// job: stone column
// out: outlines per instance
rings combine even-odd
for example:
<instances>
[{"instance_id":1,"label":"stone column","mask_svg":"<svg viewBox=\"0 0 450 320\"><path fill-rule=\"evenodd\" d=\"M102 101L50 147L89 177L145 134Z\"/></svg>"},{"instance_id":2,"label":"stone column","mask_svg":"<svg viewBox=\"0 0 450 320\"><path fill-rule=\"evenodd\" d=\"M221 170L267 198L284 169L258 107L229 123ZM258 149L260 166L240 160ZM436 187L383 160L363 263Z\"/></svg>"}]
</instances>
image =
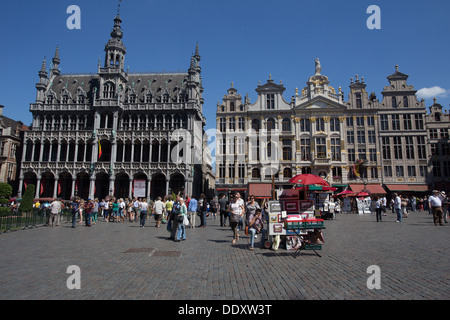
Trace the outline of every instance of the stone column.
<instances>
[{"instance_id":1,"label":"stone column","mask_svg":"<svg viewBox=\"0 0 450 320\"><path fill-rule=\"evenodd\" d=\"M58 187L59 175L56 175L55 178L54 183L53 198L57 198L58 196Z\"/></svg>"},{"instance_id":2,"label":"stone column","mask_svg":"<svg viewBox=\"0 0 450 320\"><path fill-rule=\"evenodd\" d=\"M90 178L89 193L89 197L90 199L94 199L95 195L94 193L95 189L95 181L96 179L94 175L93 174Z\"/></svg>"},{"instance_id":3,"label":"stone column","mask_svg":"<svg viewBox=\"0 0 450 320\"><path fill-rule=\"evenodd\" d=\"M61 142L59 139L57 146L58 150L57 148L57 155L56 162L60 162L61 148Z\"/></svg>"},{"instance_id":4,"label":"stone column","mask_svg":"<svg viewBox=\"0 0 450 320\"><path fill-rule=\"evenodd\" d=\"M109 189L109 193L110 195L114 195L114 188L115 180L115 176L110 176Z\"/></svg>"},{"instance_id":5,"label":"stone column","mask_svg":"<svg viewBox=\"0 0 450 320\"><path fill-rule=\"evenodd\" d=\"M152 180L151 177L149 177L147 183L147 200L150 200L151 192L151 184Z\"/></svg>"},{"instance_id":6,"label":"stone column","mask_svg":"<svg viewBox=\"0 0 450 320\"><path fill-rule=\"evenodd\" d=\"M132 199L133 195L133 191L132 193L133 189L132 190L133 186L133 177L130 177L129 182L129 194L128 198L131 199Z\"/></svg>"},{"instance_id":7,"label":"stone column","mask_svg":"<svg viewBox=\"0 0 450 320\"><path fill-rule=\"evenodd\" d=\"M21 198L22 196L22 191L24 179L24 178L23 174L22 176L20 176L19 184L18 193L18 197Z\"/></svg>"},{"instance_id":8,"label":"stone column","mask_svg":"<svg viewBox=\"0 0 450 320\"><path fill-rule=\"evenodd\" d=\"M75 195L76 183L76 176L74 177L72 177L72 186L71 193L71 197L72 199Z\"/></svg>"},{"instance_id":9,"label":"stone column","mask_svg":"<svg viewBox=\"0 0 450 320\"><path fill-rule=\"evenodd\" d=\"M40 196L40 191L41 177L39 174L37 177L36 187L35 194L35 198L39 198Z\"/></svg>"},{"instance_id":10,"label":"stone column","mask_svg":"<svg viewBox=\"0 0 450 320\"><path fill-rule=\"evenodd\" d=\"M34 139L32 142L32 150L31 159L32 163L34 161L35 149L36 147Z\"/></svg>"},{"instance_id":11,"label":"stone column","mask_svg":"<svg viewBox=\"0 0 450 320\"><path fill-rule=\"evenodd\" d=\"M166 192L165 192L167 196L169 193L169 185L170 181L167 177L166 180Z\"/></svg>"}]
</instances>

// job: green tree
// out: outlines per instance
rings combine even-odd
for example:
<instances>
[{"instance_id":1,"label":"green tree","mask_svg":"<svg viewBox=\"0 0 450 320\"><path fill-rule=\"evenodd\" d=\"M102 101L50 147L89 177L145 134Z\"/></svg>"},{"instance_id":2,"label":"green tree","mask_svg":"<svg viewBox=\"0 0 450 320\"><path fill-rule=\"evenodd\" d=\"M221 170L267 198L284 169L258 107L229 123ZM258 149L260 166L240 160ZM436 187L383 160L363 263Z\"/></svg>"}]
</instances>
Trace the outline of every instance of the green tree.
<instances>
[{"instance_id":1,"label":"green tree","mask_svg":"<svg viewBox=\"0 0 450 320\"><path fill-rule=\"evenodd\" d=\"M31 184L29 184L26 189L19 207L19 211L24 212L31 212L33 208L34 199L35 189L35 185Z\"/></svg>"},{"instance_id":2,"label":"green tree","mask_svg":"<svg viewBox=\"0 0 450 320\"><path fill-rule=\"evenodd\" d=\"M11 196L13 189L8 183L0 183L0 199L9 199L10 195Z\"/></svg>"},{"instance_id":3,"label":"green tree","mask_svg":"<svg viewBox=\"0 0 450 320\"><path fill-rule=\"evenodd\" d=\"M11 210L8 206L10 197L13 189L12 188L8 183L0 183L0 216L6 216L10 214Z\"/></svg>"}]
</instances>

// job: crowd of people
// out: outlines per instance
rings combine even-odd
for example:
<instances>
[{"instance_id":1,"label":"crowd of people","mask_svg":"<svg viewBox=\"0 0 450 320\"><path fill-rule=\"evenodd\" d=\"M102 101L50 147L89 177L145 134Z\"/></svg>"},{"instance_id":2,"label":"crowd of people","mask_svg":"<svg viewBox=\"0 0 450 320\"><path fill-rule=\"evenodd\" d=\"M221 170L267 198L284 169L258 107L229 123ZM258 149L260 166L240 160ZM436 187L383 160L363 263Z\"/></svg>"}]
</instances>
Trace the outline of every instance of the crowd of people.
<instances>
[{"instance_id":1,"label":"crowd of people","mask_svg":"<svg viewBox=\"0 0 450 320\"><path fill-rule=\"evenodd\" d=\"M396 214L396 222L402 222L402 218L407 218L411 212L424 211L433 216L433 222L437 225L443 225L448 222L450 215L450 195L445 193L445 191L434 190L430 195L426 195L422 197L417 197L414 195L409 196L405 194L393 193L389 202L385 196L369 196L363 200L370 204L369 205L371 209L376 215L377 222L382 222L382 216L386 216L387 210L389 210L394 214ZM354 212L358 212L356 198L351 198L347 198L350 202L350 210L346 213ZM343 207L341 204L342 201L338 199L336 202L338 203L337 207Z\"/></svg>"},{"instance_id":2,"label":"crowd of people","mask_svg":"<svg viewBox=\"0 0 450 320\"><path fill-rule=\"evenodd\" d=\"M227 199L224 193L218 200L216 196L208 201L207 197L202 193L198 199L193 196L184 199L180 196L157 197L156 200L147 202L145 198L124 199L109 198L100 200L96 198L87 200L75 198L69 202L65 202L58 199L41 203L36 200L34 207L48 211L47 226L52 227L60 225L62 209L70 210L72 229L82 224L89 228L100 221L110 223L138 222L140 227L145 228L147 220L154 219L155 227L159 228L162 224L166 224L166 228L170 233L169 239L176 241L186 240L186 228L207 228L207 217L214 219L220 219L220 226L227 227L227 222L233 233L232 245L239 242L239 232L243 231L250 236L250 250L254 249L254 240L261 233L260 245L266 240L267 231L263 226L268 223L267 206L267 199L261 205L256 201L254 196L250 196L245 203L239 192ZM199 223L196 222L199 217Z\"/></svg>"},{"instance_id":3,"label":"crowd of people","mask_svg":"<svg viewBox=\"0 0 450 320\"><path fill-rule=\"evenodd\" d=\"M138 222L143 229L150 218L158 229L164 223L169 233L169 239L177 242L186 240L186 228L207 228L207 217L214 219L220 219L220 226L232 228L232 245L239 243L239 234L245 232L249 239L249 249L254 250L256 238L260 237L259 245L263 246L268 234L268 199L259 204L252 195L245 201L239 192L227 198L225 194L220 195L220 200L215 197L209 200L202 193L198 199L193 196L184 198L179 195L175 196L159 197L155 200L147 202L146 198L122 199L91 199L85 200L76 198L69 202L63 202L57 199L51 202L35 203L35 206L48 211L48 227L58 226L61 219L61 211L65 208L71 211L72 228L83 223L88 227L96 224L99 220L110 223ZM377 222L381 222L389 209L396 215L396 221L401 222L403 218L407 218L410 212L423 211L433 215L433 221L436 226L447 224L450 213L450 196L436 190L429 196L419 197L402 195L394 193L389 202L385 196L374 196L368 198L371 203L372 212L376 213ZM339 206L340 200L336 198L337 206ZM200 221L196 223L198 217Z\"/></svg>"}]
</instances>

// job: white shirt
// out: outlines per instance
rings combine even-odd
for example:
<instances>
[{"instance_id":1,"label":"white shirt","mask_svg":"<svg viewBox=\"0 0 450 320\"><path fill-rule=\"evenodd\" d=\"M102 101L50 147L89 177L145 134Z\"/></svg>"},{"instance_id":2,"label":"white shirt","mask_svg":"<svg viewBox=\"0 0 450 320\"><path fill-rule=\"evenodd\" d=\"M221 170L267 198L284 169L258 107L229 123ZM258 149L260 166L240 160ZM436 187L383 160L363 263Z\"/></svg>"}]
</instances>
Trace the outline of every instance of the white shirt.
<instances>
[{"instance_id":1,"label":"white shirt","mask_svg":"<svg viewBox=\"0 0 450 320\"><path fill-rule=\"evenodd\" d=\"M442 205L442 201L440 197L439 196L435 196L434 195L430 196L428 200L431 207L441 207Z\"/></svg>"},{"instance_id":2,"label":"white shirt","mask_svg":"<svg viewBox=\"0 0 450 320\"><path fill-rule=\"evenodd\" d=\"M147 211L148 205L146 202L142 202L141 205L141 211Z\"/></svg>"},{"instance_id":3,"label":"white shirt","mask_svg":"<svg viewBox=\"0 0 450 320\"><path fill-rule=\"evenodd\" d=\"M399 209L401 209L401 198L398 196L397 196L394 201L394 208Z\"/></svg>"},{"instance_id":4,"label":"white shirt","mask_svg":"<svg viewBox=\"0 0 450 320\"><path fill-rule=\"evenodd\" d=\"M153 207L155 211L155 214L162 214L163 212L164 207L164 203L162 201L158 200L154 203Z\"/></svg>"},{"instance_id":5,"label":"white shirt","mask_svg":"<svg viewBox=\"0 0 450 320\"><path fill-rule=\"evenodd\" d=\"M61 203L58 201L53 201L50 206L51 208L51 213L54 214L58 214L61 209Z\"/></svg>"},{"instance_id":6,"label":"white shirt","mask_svg":"<svg viewBox=\"0 0 450 320\"><path fill-rule=\"evenodd\" d=\"M241 205L239 201L235 201L237 202L232 202L230 205L230 210L232 214L239 214L239 216L242 212L242 210Z\"/></svg>"}]
</instances>

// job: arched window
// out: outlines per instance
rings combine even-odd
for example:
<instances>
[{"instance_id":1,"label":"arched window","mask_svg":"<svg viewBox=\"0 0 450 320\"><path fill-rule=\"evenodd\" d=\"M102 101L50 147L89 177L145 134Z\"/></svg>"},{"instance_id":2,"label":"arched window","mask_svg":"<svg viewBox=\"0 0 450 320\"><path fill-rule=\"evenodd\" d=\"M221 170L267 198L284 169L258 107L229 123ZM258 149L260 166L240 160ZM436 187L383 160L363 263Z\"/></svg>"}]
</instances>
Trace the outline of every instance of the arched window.
<instances>
[{"instance_id":1,"label":"arched window","mask_svg":"<svg viewBox=\"0 0 450 320\"><path fill-rule=\"evenodd\" d=\"M53 97L52 95L48 95L46 100L46 104L49 105L53 104Z\"/></svg>"},{"instance_id":2,"label":"arched window","mask_svg":"<svg viewBox=\"0 0 450 320\"><path fill-rule=\"evenodd\" d=\"M441 120L441 115L439 113L435 113L435 120L436 122L440 122Z\"/></svg>"},{"instance_id":3,"label":"arched window","mask_svg":"<svg viewBox=\"0 0 450 320\"><path fill-rule=\"evenodd\" d=\"M393 96L392 99L392 106L393 108L397 108L397 101L395 96Z\"/></svg>"},{"instance_id":4,"label":"arched window","mask_svg":"<svg viewBox=\"0 0 450 320\"><path fill-rule=\"evenodd\" d=\"M404 107L409 107L408 97L406 96L404 96L403 99L403 103Z\"/></svg>"},{"instance_id":5,"label":"arched window","mask_svg":"<svg viewBox=\"0 0 450 320\"><path fill-rule=\"evenodd\" d=\"M114 83L110 82L106 82L104 85L103 90L103 98L107 99L111 99L114 98L115 94L115 87Z\"/></svg>"}]
</instances>

